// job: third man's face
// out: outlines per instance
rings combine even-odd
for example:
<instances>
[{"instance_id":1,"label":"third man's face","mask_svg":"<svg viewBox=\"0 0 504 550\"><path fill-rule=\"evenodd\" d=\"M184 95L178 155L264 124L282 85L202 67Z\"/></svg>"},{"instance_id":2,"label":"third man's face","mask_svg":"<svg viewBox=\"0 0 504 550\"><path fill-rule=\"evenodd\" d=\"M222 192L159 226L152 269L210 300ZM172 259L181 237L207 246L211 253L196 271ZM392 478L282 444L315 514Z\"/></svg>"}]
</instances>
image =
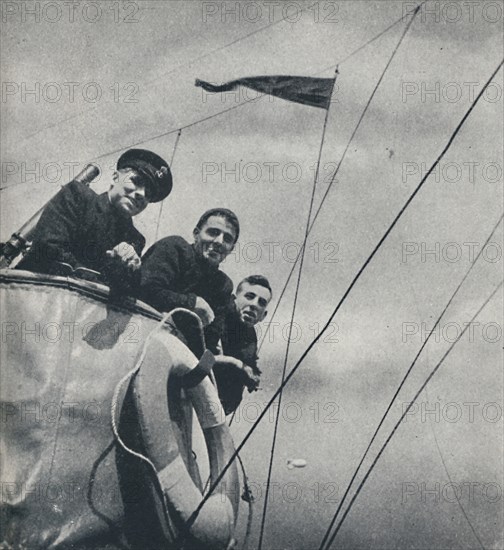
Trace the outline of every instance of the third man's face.
<instances>
[{"instance_id":1,"label":"third man's face","mask_svg":"<svg viewBox=\"0 0 504 550\"><path fill-rule=\"evenodd\" d=\"M252 326L264 319L266 315L266 309L271 298L271 294L269 290L263 286L259 285L254 285L244 282L237 293L235 300L235 305L240 316L241 321L248 325Z\"/></svg>"},{"instance_id":2,"label":"third man's face","mask_svg":"<svg viewBox=\"0 0 504 550\"><path fill-rule=\"evenodd\" d=\"M195 241L195 248L197 253L202 257L211 265L217 267L226 257L233 250L236 238L236 230L223 216L210 216L200 229L196 228L193 233Z\"/></svg>"}]
</instances>

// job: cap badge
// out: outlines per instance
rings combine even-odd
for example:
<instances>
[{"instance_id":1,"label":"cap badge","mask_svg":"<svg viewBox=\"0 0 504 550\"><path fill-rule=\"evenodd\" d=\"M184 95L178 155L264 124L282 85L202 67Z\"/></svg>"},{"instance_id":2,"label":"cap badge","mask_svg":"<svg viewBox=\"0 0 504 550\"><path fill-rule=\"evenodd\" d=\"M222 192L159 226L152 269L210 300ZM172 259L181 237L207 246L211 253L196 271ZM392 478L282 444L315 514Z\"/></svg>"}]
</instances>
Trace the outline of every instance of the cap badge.
<instances>
[{"instance_id":1,"label":"cap badge","mask_svg":"<svg viewBox=\"0 0 504 550\"><path fill-rule=\"evenodd\" d=\"M168 169L166 166L162 166L155 174L157 178L162 178L168 174Z\"/></svg>"}]
</instances>

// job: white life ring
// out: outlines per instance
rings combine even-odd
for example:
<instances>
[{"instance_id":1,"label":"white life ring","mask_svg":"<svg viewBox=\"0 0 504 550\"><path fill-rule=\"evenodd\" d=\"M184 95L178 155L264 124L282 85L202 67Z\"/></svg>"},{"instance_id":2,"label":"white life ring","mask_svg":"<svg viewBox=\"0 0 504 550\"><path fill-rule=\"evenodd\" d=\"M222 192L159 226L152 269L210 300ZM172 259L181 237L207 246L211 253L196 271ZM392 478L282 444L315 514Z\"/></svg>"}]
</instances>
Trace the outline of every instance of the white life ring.
<instances>
[{"instance_id":1,"label":"white life ring","mask_svg":"<svg viewBox=\"0 0 504 550\"><path fill-rule=\"evenodd\" d=\"M173 431L168 409L168 389L172 383L182 384L185 376L194 380L195 369L200 368L196 357L174 336L165 334L151 339L133 385L133 396L137 410L142 441L146 455L154 466L163 497L161 501L158 494L156 507L158 518L168 543L189 537L188 546L192 548L227 549L233 539L240 498L239 481L237 465L234 461L215 490L202 507L188 534L184 535L185 524L203 499L202 493L191 478L181 456ZM196 385L186 390L198 417L204 435L209 456L211 483L213 483L233 454L235 449L215 387L207 376Z\"/></svg>"}]
</instances>

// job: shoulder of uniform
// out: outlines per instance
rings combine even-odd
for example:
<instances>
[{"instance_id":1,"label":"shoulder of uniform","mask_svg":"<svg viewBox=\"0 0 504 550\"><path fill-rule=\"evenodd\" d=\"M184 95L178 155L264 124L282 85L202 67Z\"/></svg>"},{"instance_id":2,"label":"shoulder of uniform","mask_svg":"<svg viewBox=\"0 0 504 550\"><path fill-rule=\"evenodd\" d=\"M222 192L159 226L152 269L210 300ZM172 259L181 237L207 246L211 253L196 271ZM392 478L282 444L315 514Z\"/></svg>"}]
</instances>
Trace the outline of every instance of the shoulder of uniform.
<instances>
[{"instance_id":1,"label":"shoulder of uniform","mask_svg":"<svg viewBox=\"0 0 504 550\"><path fill-rule=\"evenodd\" d=\"M84 183L73 180L64 186L63 186L56 197L60 197L59 200L62 200L69 205L74 207L80 210L99 203L99 195Z\"/></svg>"},{"instance_id":2,"label":"shoulder of uniform","mask_svg":"<svg viewBox=\"0 0 504 550\"><path fill-rule=\"evenodd\" d=\"M166 255L170 256L187 257L192 253L191 247L183 237L179 236L167 236L153 243L145 255L149 256L152 254L165 256Z\"/></svg>"},{"instance_id":3,"label":"shoulder of uniform","mask_svg":"<svg viewBox=\"0 0 504 550\"><path fill-rule=\"evenodd\" d=\"M154 246L169 247L184 249L189 249L190 247L189 243L182 237L177 235L169 236L161 239L154 244Z\"/></svg>"},{"instance_id":4,"label":"shoulder of uniform","mask_svg":"<svg viewBox=\"0 0 504 550\"><path fill-rule=\"evenodd\" d=\"M63 188L63 190L67 190L70 194L71 193L75 195L79 195L89 197L98 197L98 194L94 191L87 185L81 182L73 180L67 184Z\"/></svg>"}]
</instances>

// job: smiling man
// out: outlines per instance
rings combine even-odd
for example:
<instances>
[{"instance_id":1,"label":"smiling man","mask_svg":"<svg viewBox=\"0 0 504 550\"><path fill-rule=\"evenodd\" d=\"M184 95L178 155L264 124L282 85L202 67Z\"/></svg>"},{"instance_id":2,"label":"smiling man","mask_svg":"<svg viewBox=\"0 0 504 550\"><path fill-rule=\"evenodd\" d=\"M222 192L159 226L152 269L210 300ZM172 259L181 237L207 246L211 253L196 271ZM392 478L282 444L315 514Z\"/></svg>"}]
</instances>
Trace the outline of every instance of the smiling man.
<instances>
[{"instance_id":1,"label":"smiling man","mask_svg":"<svg viewBox=\"0 0 504 550\"><path fill-rule=\"evenodd\" d=\"M142 259L141 282L141 298L160 311L167 312L179 307L194 311L200 318L205 328L205 336L207 348L216 352L218 341L223 336L225 315L231 303L233 283L218 267L233 249L238 238L240 229L238 219L232 211L224 208L213 208L202 215L193 231L194 243L190 244L180 236L172 236L161 239L148 250Z\"/></svg>"},{"instance_id":2,"label":"smiling man","mask_svg":"<svg viewBox=\"0 0 504 550\"><path fill-rule=\"evenodd\" d=\"M223 354L216 357L217 361L213 369L217 384L219 396L226 415L234 412L242 400L243 391L246 386L250 393L258 388L261 371L257 366L257 338L254 326L265 318L267 314L267 307L272 297L272 291L269 282L263 275L252 275L242 280L237 287L234 305L227 314L225 320L225 329L221 341Z\"/></svg>"},{"instance_id":3,"label":"smiling man","mask_svg":"<svg viewBox=\"0 0 504 550\"><path fill-rule=\"evenodd\" d=\"M140 149L130 149L119 158L109 191L99 195L83 183L74 180L63 187L47 205L37 225L31 249L16 268L52 274L66 274L69 266L73 269L84 268L99 272L103 281L132 292L132 283L137 277L141 263L140 258L145 242L143 235L133 226L132 217L143 211L149 203L163 200L172 190L172 177L167 162L151 151Z\"/></svg>"}]
</instances>

